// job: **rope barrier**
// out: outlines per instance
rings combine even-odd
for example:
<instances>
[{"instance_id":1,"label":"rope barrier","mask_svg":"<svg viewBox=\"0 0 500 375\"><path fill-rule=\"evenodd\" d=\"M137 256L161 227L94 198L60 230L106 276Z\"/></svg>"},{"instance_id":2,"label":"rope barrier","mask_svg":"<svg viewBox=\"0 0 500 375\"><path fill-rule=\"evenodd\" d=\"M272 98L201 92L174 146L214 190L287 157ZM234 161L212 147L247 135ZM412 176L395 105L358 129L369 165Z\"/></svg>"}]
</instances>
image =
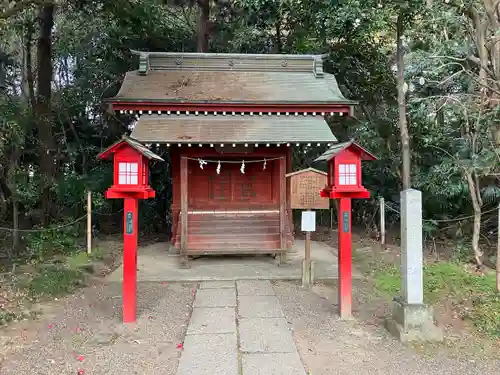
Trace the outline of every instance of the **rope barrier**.
<instances>
[{"instance_id":1,"label":"rope barrier","mask_svg":"<svg viewBox=\"0 0 500 375\"><path fill-rule=\"evenodd\" d=\"M57 230L65 228L77 223L78 222L86 218L87 214L84 215L70 222L56 227L50 228L28 229L17 229L4 227L0 227L0 231L15 232L31 233L42 232L48 232ZM119 213L123 211L123 207L122 209L114 213L100 213L96 212L92 213L100 216L111 216Z\"/></svg>"},{"instance_id":2,"label":"rope barrier","mask_svg":"<svg viewBox=\"0 0 500 375\"><path fill-rule=\"evenodd\" d=\"M30 229L17 229L2 227L0 227L0 230L2 230L10 232L45 232L52 231L68 227L86 218L88 216L86 215L83 216L71 222L57 227L51 228Z\"/></svg>"},{"instance_id":3,"label":"rope barrier","mask_svg":"<svg viewBox=\"0 0 500 375\"><path fill-rule=\"evenodd\" d=\"M473 218L475 216L473 215L467 215L469 216L458 217L460 218L448 219L423 219L423 221L428 222L438 223L455 222ZM400 211L394 208L389 204L387 203L396 204L392 202L385 202L385 207L399 215L402 215ZM493 212L499 210L496 207L489 210L480 212L482 215L485 214Z\"/></svg>"}]
</instances>

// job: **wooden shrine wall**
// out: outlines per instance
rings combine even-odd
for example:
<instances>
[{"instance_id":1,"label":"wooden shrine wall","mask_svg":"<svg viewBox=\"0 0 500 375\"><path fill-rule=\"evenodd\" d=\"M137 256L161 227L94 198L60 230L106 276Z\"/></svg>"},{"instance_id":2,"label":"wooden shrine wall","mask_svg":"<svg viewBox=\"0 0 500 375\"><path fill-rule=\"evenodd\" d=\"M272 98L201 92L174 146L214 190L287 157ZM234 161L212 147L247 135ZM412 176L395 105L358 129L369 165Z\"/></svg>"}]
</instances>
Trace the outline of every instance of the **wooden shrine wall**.
<instances>
[{"instance_id":1,"label":"wooden shrine wall","mask_svg":"<svg viewBox=\"0 0 500 375\"><path fill-rule=\"evenodd\" d=\"M240 173L241 163L231 164L221 162L221 174L217 175L216 171L217 163L208 163L201 170L198 160L188 160L188 210L212 210L216 209L243 210L247 209L256 210L278 210L280 202L279 191L280 186L279 165L279 160L268 161L264 171L262 162L245 164L245 174ZM181 206L180 166L182 157L197 158L212 160L255 160L270 159L283 156L286 160L286 171L291 172L291 147L260 147L249 153L224 153L224 157L212 148L205 147L199 148L193 148L183 147L170 149L171 164L172 196L172 217L173 235L176 233L178 217ZM286 207L289 208L289 191L287 187ZM291 224L291 214L289 218Z\"/></svg>"}]
</instances>

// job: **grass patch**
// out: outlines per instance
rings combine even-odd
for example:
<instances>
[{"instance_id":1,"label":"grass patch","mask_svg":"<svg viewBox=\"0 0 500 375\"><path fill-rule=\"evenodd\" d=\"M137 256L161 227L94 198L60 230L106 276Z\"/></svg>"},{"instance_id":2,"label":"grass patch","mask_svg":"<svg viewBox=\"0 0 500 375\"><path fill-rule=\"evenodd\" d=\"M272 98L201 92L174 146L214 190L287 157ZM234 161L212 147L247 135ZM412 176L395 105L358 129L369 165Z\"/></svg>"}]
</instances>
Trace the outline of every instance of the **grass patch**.
<instances>
[{"instance_id":1,"label":"grass patch","mask_svg":"<svg viewBox=\"0 0 500 375\"><path fill-rule=\"evenodd\" d=\"M40 297L45 296L56 297L64 295L73 291L74 289L83 284L85 276L81 270L71 268L65 265L50 265L39 268L39 273L29 280L25 286L31 295L35 297Z\"/></svg>"},{"instance_id":2,"label":"grass patch","mask_svg":"<svg viewBox=\"0 0 500 375\"><path fill-rule=\"evenodd\" d=\"M102 254L99 250L90 255L84 251L79 251L66 256L58 262L51 264L43 264L35 266L35 270L29 280L24 280L22 286L28 291L31 296L36 298L43 297L58 297L73 292L77 287L83 286L87 276L94 272L94 262L102 259Z\"/></svg>"},{"instance_id":3,"label":"grass patch","mask_svg":"<svg viewBox=\"0 0 500 375\"><path fill-rule=\"evenodd\" d=\"M482 276L471 273L461 264L454 262L439 262L430 264L424 267L424 302L432 304L447 299L453 299L456 303L473 307L467 310L466 318L470 319L479 331L493 337L500 338L500 295L496 292L495 283L495 275L489 274ZM374 271L374 282L375 288L380 294L392 297L398 295L401 291L401 277L399 267L392 265L380 265Z\"/></svg>"}]
</instances>

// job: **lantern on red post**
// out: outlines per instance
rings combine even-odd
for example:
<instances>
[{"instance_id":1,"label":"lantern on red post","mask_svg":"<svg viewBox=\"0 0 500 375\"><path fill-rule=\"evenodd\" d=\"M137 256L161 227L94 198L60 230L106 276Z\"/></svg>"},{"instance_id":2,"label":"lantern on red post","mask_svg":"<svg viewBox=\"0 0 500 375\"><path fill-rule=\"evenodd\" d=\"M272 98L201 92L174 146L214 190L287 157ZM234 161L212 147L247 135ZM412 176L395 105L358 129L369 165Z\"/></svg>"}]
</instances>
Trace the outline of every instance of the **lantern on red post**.
<instances>
[{"instance_id":1,"label":"lantern on red post","mask_svg":"<svg viewBox=\"0 0 500 375\"><path fill-rule=\"evenodd\" d=\"M361 160L377 160L375 156L351 140L346 142L335 145L315 160L315 162L326 161L328 168L328 174L327 185L320 192L320 196L324 198L338 199L338 259L339 281L339 310L341 318L348 318L351 316L352 294L352 250L351 217L351 199L356 198L370 198L370 192L362 185Z\"/></svg>"},{"instance_id":2,"label":"lantern on red post","mask_svg":"<svg viewBox=\"0 0 500 375\"><path fill-rule=\"evenodd\" d=\"M104 193L107 199L124 199L124 229L123 292L123 319L124 323L134 322L136 318L136 296L138 221L138 199L155 198L155 192L149 185L148 160L156 160L163 161L163 159L135 140L124 136L123 138L98 155L100 159L114 159L114 172L113 185Z\"/></svg>"}]
</instances>

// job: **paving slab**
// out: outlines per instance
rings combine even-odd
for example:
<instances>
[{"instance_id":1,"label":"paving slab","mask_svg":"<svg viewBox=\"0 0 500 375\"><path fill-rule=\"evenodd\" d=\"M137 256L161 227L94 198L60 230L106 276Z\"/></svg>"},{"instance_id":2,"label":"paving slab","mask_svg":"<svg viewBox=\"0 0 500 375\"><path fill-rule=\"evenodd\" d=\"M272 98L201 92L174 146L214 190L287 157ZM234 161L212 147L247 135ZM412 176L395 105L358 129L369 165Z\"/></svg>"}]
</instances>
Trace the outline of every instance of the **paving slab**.
<instances>
[{"instance_id":1,"label":"paving slab","mask_svg":"<svg viewBox=\"0 0 500 375\"><path fill-rule=\"evenodd\" d=\"M240 317L245 318L270 318L283 317L284 315L277 297L273 295L271 296L238 296L238 313Z\"/></svg>"},{"instance_id":2,"label":"paving slab","mask_svg":"<svg viewBox=\"0 0 500 375\"><path fill-rule=\"evenodd\" d=\"M239 375L239 369L237 355L237 339L236 334L203 334L201 335L187 335L184 342L184 349L182 353L176 375Z\"/></svg>"},{"instance_id":3,"label":"paving slab","mask_svg":"<svg viewBox=\"0 0 500 375\"><path fill-rule=\"evenodd\" d=\"M306 375L303 365L297 352L293 353L267 353L245 354L242 355L242 375Z\"/></svg>"},{"instance_id":4,"label":"paving slab","mask_svg":"<svg viewBox=\"0 0 500 375\"><path fill-rule=\"evenodd\" d=\"M197 291L194 303L194 307L236 307L236 293L235 289L201 289Z\"/></svg>"},{"instance_id":5,"label":"paving slab","mask_svg":"<svg viewBox=\"0 0 500 375\"><path fill-rule=\"evenodd\" d=\"M231 307L215 308L201 308L194 308L192 314L190 322L187 330L187 334L211 334L232 333L236 333L235 309Z\"/></svg>"},{"instance_id":6,"label":"paving slab","mask_svg":"<svg viewBox=\"0 0 500 375\"><path fill-rule=\"evenodd\" d=\"M259 353L263 352L270 353L292 353L296 352L296 347L287 323L284 318L239 318L240 348L242 352L249 353Z\"/></svg>"},{"instance_id":7,"label":"paving slab","mask_svg":"<svg viewBox=\"0 0 500 375\"><path fill-rule=\"evenodd\" d=\"M304 257L304 240L296 240L294 246L295 251L290 252L287 257L289 262L288 266L283 267L278 266L279 260L266 255L256 256L207 256L189 261L190 269L179 268L180 256L169 254L168 249L171 244L166 242L160 243L155 243L140 247L138 253L138 270L137 274L138 282L145 281L156 281L160 282L171 281L175 282L241 280L301 280L302 270L302 261ZM311 257L315 264L315 280L321 280L338 279L337 262L337 250L321 242L311 241ZM106 278L111 282L121 282L123 278L123 269L121 265ZM353 268L353 278L363 278L362 273Z\"/></svg>"},{"instance_id":8,"label":"paving slab","mask_svg":"<svg viewBox=\"0 0 500 375\"><path fill-rule=\"evenodd\" d=\"M275 295L274 290L269 280L241 280L236 282L238 294L240 296L257 296L262 295L264 296Z\"/></svg>"},{"instance_id":9,"label":"paving slab","mask_svg":"<svg viewBox=\"0 0 500 375\"><path fill-rule=\"evenodd\" d=\"M200 285L200 289L230 289L235 287L235 282L233 281L202 281Z\"/></svg>"}]
</instances>

